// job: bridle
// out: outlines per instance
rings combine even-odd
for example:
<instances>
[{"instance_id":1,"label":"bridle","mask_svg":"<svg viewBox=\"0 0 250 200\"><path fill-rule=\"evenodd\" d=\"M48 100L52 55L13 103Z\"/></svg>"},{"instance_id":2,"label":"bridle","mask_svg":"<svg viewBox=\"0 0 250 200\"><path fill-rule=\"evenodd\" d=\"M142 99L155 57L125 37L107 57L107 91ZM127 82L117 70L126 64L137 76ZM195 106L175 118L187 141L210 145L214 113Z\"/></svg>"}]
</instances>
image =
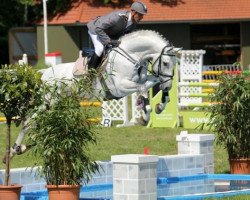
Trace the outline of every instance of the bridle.
<instances>
[{"instance_id":1,"label":"bridle","mask_svg":"<svg viewBox=\"0 0 250 200\"><path fill-rule=\"evenodd\" d=\"M169 47L167 44L166 46L164 46L160 54L157 58L153 63L151 62L150 61L148 62L152 64L152 70L159 59L158 68L157 67L158 71L157 74L153 69L152 71L147 69L152 75L158 78L161 77L169 77L171 81L173 78L174 74L170 75L164 74L162 70L162 64L161 66L162 56L166 55L171 56L176 56L175 53L172 52L173 48L174 47L170 48L166 53L165 50L165 49ZM123 56L135 65L136 68L140 68L144 67L140 65L140 63L131 56L123 49L121 47L117 47L117 49L116 48L112 49L114 51L118 53ZM163 81L165 82L169 81L168 79L167 81ZM117 50L118 48L120 51Z\"/></svg>"},{"instance_id":2,"label":"bridle","mask_svg":"<svg viewBox=\"0 0 250 200\"><path fill-rule=\"evenodd\" d=\"M162 68L161 62L162 60L162 56L166 55L169 56L176 56L173 52L172 53L173 47L168 50L168 51L164 53L165 49L169 46L167 46L163 47L163 48L160 55L158 57L154 62L155 63L151 63L152 65L152 70L154 67L154 66L159 59L158 67L157 68L158 70L157 74L153 69L152 72L151 73L156 77L166 77L171 79L172 81L174 74L170 75L166 74L163 73ZM167 81L163 81L165 82L169 81L168 79Z\"/></svg>"}]
</instances>

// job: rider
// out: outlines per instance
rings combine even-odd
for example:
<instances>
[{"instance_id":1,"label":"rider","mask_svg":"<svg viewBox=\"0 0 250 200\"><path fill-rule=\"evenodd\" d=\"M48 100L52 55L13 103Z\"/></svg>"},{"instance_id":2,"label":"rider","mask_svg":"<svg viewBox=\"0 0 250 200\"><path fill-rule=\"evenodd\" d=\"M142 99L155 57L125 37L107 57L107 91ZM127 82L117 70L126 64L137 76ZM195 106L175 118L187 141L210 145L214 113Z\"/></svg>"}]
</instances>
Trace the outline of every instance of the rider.
<instances>
[{"instance_id":1,"label":"rider","mask_svg":"<svg viewBox=\"0 0 250 200\"><path fill-rule=\"evenodd\" d=\"M95 52L89 60L88 63L88 67L96 69L101 61L101 57L103 53L105 47L117 47L120 43L119 38L126 33L130 32L135 29L136 25L142 20L144 15L147 13L147 9L146 5L141 2L135 1L131 6L131 11L115 11L108 14L104 16L98 17L95 19L90 21L87 25L89 34L94 45Z\"/></svg>"}]
</instances>

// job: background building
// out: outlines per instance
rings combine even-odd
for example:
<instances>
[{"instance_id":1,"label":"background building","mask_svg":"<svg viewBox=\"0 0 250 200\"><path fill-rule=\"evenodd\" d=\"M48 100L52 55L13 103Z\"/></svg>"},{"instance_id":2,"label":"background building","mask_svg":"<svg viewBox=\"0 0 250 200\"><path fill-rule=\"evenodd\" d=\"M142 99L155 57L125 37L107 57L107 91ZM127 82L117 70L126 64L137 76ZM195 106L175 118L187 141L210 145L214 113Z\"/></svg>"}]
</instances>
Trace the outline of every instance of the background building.
<instances>
[{"instance_id":1,"label":"background building","mask_svg":"<svg viewBox=\"0 0 250 200\"><path fill-rule=\"evenodd\" d=\"M143 2L148 6L148 13L144 18L140 25L138 25L138 29L151 29L159 32L175 46L185 49L203 49L207 52L204 58L204 64L232 64L241 58L244 68L248 68L250 64L250 5L249 0L211 0L207 1L201 0L144 0ZM78 52L84 47L90 46L90 40L88 36L86 24L90 20L98 16L103 15L113 10L124 9L129 9L129 4L124 4L118 8L111 5L99 5L92 1L75 0L67 11L51 18L48 21L48 47L49 52L60 51L62 54L63 62L73 62L78 56ZM37 25L37 39L38 59L42 59L44 55L43 25L42 22Z\"/></svg>"}]
</instances>

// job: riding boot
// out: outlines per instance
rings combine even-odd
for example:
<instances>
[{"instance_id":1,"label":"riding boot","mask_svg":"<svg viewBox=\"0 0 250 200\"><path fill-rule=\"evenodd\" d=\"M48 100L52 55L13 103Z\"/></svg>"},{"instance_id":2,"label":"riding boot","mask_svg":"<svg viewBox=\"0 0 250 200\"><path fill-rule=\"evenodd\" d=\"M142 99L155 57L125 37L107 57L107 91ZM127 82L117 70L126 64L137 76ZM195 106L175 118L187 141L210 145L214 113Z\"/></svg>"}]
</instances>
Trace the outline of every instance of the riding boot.
<instances>
[{"instance_id":1,"label":"riding boot","mask_svg":"<svg viewBox=\"0 0 250 200\"><path fill-rule=\"evenodd\" d=\"M89 71L91 69L96 69L97 68L99 64L101 59L100 58L100 57L95 54L97 53L94 53L91 57L88 62L88 67Z\"/></svg>"}]
</instances>

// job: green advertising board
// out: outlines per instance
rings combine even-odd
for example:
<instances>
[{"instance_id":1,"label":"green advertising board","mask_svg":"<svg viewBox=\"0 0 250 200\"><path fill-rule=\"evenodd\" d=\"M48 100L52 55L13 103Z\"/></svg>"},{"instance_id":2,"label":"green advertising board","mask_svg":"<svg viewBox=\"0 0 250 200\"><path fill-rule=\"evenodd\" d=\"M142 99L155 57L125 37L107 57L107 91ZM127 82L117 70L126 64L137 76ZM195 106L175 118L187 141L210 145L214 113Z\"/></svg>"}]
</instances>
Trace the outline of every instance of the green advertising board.
<instances>
[{"instance_id":1,"label":"green advertising board","mask_svg":"<svg viewBox=\"0 0 250 200\"><path fill-rule=\"evenodd\" d=\"M174 76L173 80L173 84L171 89L169 93L170 101L166 106L164 110L163 110L161 114L156 114L155 111L155 106L156 104L161 102L162 93L160 90L154 97L153 94L153 89L150 90L150 104L152 108L152 111L150 116L150 120L148 124L148 127L166 127L173 128L177 126L178 117L178 113L177 100L178 100L177 95L177 91L176 76ZM175 74L177 74L176 71Z\"/></svg>"},{"instance_id":2,"label":"green advertising board","mask_svg":"<svg viewBox=\"0 0 250 200\"><path fill-rule=\"evenodd\" d=\"M182 127L188 129L195 129L201 127L201 125L203 125L203 129L208 129L207 123L209 122L209 117L210 117L209 113L207 113L203 111L181 111L180 113L182 121Z\"/></svg>"}]
</instances>

